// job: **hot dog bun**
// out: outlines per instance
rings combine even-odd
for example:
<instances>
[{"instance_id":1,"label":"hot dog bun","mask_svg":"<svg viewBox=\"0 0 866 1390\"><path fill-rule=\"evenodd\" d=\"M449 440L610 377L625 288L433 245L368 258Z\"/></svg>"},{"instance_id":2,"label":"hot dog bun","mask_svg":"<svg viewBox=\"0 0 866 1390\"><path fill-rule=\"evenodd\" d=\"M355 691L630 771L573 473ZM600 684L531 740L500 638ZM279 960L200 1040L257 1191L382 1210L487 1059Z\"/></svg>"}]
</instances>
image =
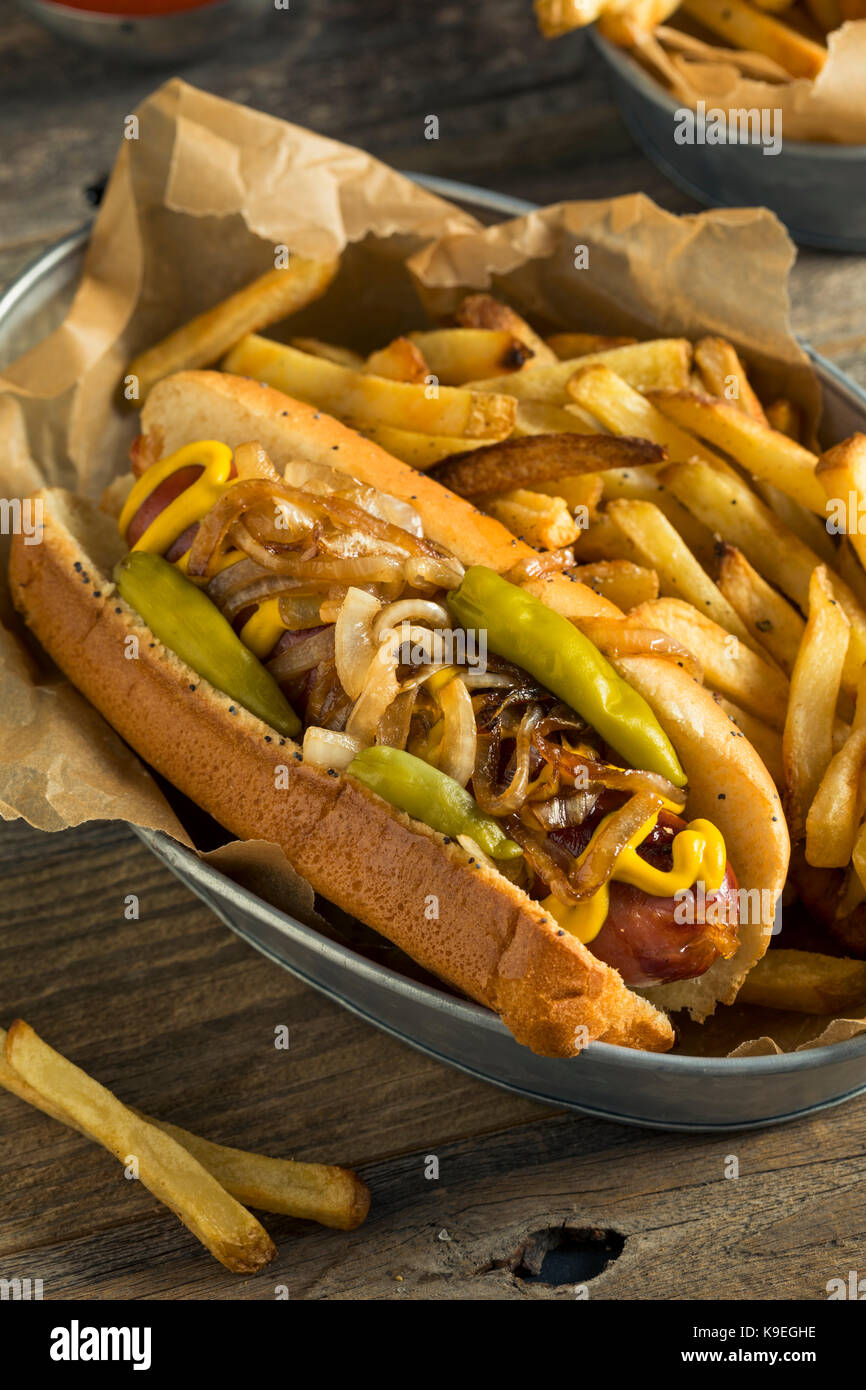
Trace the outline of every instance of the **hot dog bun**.
<instances>
[{"instance_id":1,"label":"hot dog bun","mask_svg":"<svg viewBox=\"0 0 866 1390\"><path fill-rule=\"evenodd\" d=\"M467 853L344 778L333 778L296 761L297 744L279 739L267 726L218 691L162 645L117 594L110 579L112 565L125 551L113 520L73 494L52 488L41 492L45 532L39 547L13 543L9 578L16 607L60 668L143 758L238 837L271 839L318 892L373 926L427 968L499 1014L518 1040L544 1055L571 1056L587 1038L657 1051L672 1044L673 1031L665 1014L626 988L619 975L558 929L540 907L502 877L470 861ZM288 768L288 788L275 791L275 769ZM125 657L129 636L138 638L138 660ZM430 894L438 898L439 918L430 921Z\"/></svg>"},{"instance_id":2,"label":"hot dog bun","mask_svg":"<svg viewBox=\"0 0 866 1390\"><path fill-rule=\"evenodd\" d=\"M664 1009L688 1009L698 1020L710 1015L718 1002L732 1003L746 974L767 949L773 924L772 903L784 886L790 853L788 830L774 783L754 749L705 689L674 662L646 655L610 660L648 701L676 748L689 782L688 816L709 818L722 831L742 889L760 894L760 906L740 928L740 948L730 960L719 959L699 978L654 987L648 995ZM477 508L314 407L288 398L264 384L218 372L184 372L164 380L152 391L141 415L145 431L160 430L168 453L198 438L216 437L233 447L254 438L261 442L279 469L298 456L334 467L413 504L422 517L426 535L445 546L465 564L481 563L503 572L533 551ZM623 616L618 608L586 586L556 576L531 588L540 597L579 625L582 618Z\"/></svg>"},{"instance_id":3,"label":"hot dog bun","mask_svg":"<svg viewBox=\"0 0 866 1390\"><path fill-rule=\"evenodd\" d=\"M158 643L112 589L110 567L125 549L111 520L69 494L51 489L42 494L45 512L44 544L35 547L13 542L9 576L16 605L61 668L143 758L238 836L272 839L317 891L369 923L436 974L498 1013L520 1042L545 1055L570 1056L588 1039L662 1051L674 1040L670 1021L654 1003L627 989L618 975L549 919L536 902L419 823L408 820L346 778L329 777L296 761L296 748L229 700ZM161 432L165 453L200 438L216 438L233 447L253 439L262 443L278 467L300 457L327 464L414 504L429 535L464 561L506 570L531 551L496 522L327 416L258 383L213 372L187 372L156 386L143 413L144 428ZM787 867L787 836L771 780L756 755L703 688L670 662L641 656L622 663L623 672L647 698L676 745L692 789L688 813L714 819L725 836L742 886L781 890ZM741 947L731 962L718 961L701 979L656 988L652 998L669 1007L689 1007L701 1015L728 998L767 945L766 921L743 929ZM550 601L576 620L595 615L621 616L616 608L585 587L559 579L551 585ZM139 659L128 661L124 645L130 634L139 637ZM275 768L289 767L288 789L275 791ZM430 894L438 898L439 920L428 917Z\"/></svg>"}]
</instances>

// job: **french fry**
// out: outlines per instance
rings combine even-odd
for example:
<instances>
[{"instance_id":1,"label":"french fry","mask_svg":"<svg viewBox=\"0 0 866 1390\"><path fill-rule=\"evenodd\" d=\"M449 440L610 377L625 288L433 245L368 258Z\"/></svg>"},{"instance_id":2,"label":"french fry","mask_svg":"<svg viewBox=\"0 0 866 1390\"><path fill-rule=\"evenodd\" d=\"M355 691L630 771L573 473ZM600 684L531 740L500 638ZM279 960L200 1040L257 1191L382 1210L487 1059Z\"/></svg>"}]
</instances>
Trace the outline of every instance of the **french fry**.
<instances>
[{"instance_id":1,"label":"french fry","mask_svg":"<svg viewBox=\"0 0 866 1390\"><path fill-rule=\"evenodd\" d=\"M298 1162L270 1157L211 1142L170 1123L142 1116L168 1135L190 1153L233 1196L245 1206L316 1222L332 1229L351 1230L363 1223L369 1211L370 1193L366 1185L350 1170L331 1165Z\"/></svg>"},{"instance_id":2,"label":"french fry","mask_svg":"<svg viewBox=\"0 0 866 1390\"><path fill-rule=\"evenodd\" d=\"M802 432L802 427L799 410L789 398L780 397L768 405L766 409L767 421L772 428L786 435L796 442L801 442Z\"/></svg>"},{"instance_id":3,"label":"french fry","mask_svg":"<svg viewBox=\"0 0 866 1390\"><path fill-rule=\"evenodd\" d=\"M542 495L525 489L515 489L487 502L484 509L499 521L517 537L533 547L548 550L570 545L581 533L563 498Z\"/></svg>"},{"instance_id":4,"label":"french fry","mask_svg":"<svg viewBox=\"0 0 866 1390\"><path fill-rule=\"evenodd\" d=\"M604 510L596 513L591 517L589 528L581 532L578 549L576 553L580 563L590 563L623 560L636 564L633 548L621 530Z\"/></svg>"},{"instance_id":5,"label":"french fry","mask_svg":"<svg viewBox=\"0 0 866 1390\"><path fill-rule=\"evenodd\" d=\"M601 473L604 499L627 498L653 502L669 520L702 566L709 571L714 564L716 544L712 532L692 515L660 479L659 470L654 467L636 467L627 469L608 470Z\"/></svg>"},{"instance_id":6,"label":"french fry","mask_svg":"<svg viewBox=\"0 0 866 1390\"><path fill-rule=\"evenodd\" d=\"M594 365L579 370L568 382L567 389L571 399L597 419L614 434L644 438L663 446L672 462L689 462L697 459L708 463L724 472L732 471L729 464L705 445L670 420L645 397L608 366Z\"/></svg>"},{"instance_id":7,"label":"french fry","mask_svg":"<svg viewBox=\"0 0 866 1390\"><path fill-rule=\"evenodd\" d=\"M552 434L505 440L444 461L432 470L432 475L444 486L464 497L475 497L517 487L529 487L584 473L594 473L619 466L640 465L661 463L665 455L660 447L644 440L618 439L608 435Z\"/></svg>"},{"instance_id":8,"label":"french fry","mask_svg":"<svg viewBox=\"0 0 866 1390\"><path fill-rule=\"evenodd\" d=\"M472 294L464 298L455 315L458 324L465 328L496 330L508 333L529 349L536 365L556 363L556 355L526 321L511 307L487 294Z\"/></svg>"},{"instance_id":9,"label":"french fry","mask_svg":"<svg viewBox=\"0 0 866 1390\"><path fill-rule=\"evenodd\" d=\"M444 385L462 385L472 380L516 371L534 357L531 349L511 332L504 330L462 327L415 332L408 335L423 356L431 373Z\"/></svg>"},{"instance_id":10,"label":"french fry","mask_svg":"<svg viewBox=\"0 0 866 1390\"><path fill-rule=\"evenodd\" d=\"M726 452L751 474L770 483L819 516L825 516L826 499L824 491L815 474L816 456L784 435L759 423L727 401L681 392L651 392L650 398L666 416L683 428L699 435Z\"/></svg>"},{"instance_id":11,"label":"french fry","mask_svg":"<svg viewBox=\"0 0 866 1390\"><path fill-rule=\"evenodd\" d=\"M805 621L784 596L764 580L739 549L724 542L719 569L719 588L739 615L752 637L788 676L792 673L805 628Z\"/></svg>"},{"instance_id":12,"label":"french fry","mask_svg":"<svg viewBox=\"0 0 866 1390\"><path fill-rule=\"evenodd\" d=\"M286 318L322 295L334 278L339 267L339 259L321 261L292 256L286 268L269 271L211 309L196 317L132 360L127 374L138 378L138 395L135 404L138 409L158 380L181 370L209 366L219 360L232 346L245 336Z\"/></svg>"},{"instance_id":13,"label":"french fry","mask_svg":"<svg viewBox=\"0 0 866 1390\"><path fill-rule=\"evenodd\" d=\"M355 420L356 425L384 425L413 432L482 439L502 439L510 433L517 411L513 397L450 387L431 388L413 383L398 382L353 370L255 335L248 335L234 347L222 364L224 370L263 381L295 397L315 405L339 418Z\"/></svg>"},{"instance_id":14,"label":"french fry","mask_svg":"<svg viewBox=\"0 0 866 1390\"><path fill-rule=\"evenodd\" d=\"M738 993L737 1002L807 1014L845 1014L866 1002L866 962L842 957L828 956L818 952L772 948L752 968Z\"/></svg>"},{"instance_id":15,"label":"french fry","mask_svg":"<svg viewBox=\"0 0 866 1390\"><path fill-rule=\"evenodd\" d=\"M628 540L638 563L657 572L660 594L683 599L750 647L757 645L734 608L694 557L674 527L655 504L646 501L619 499L608 504L607 512Z\"/></svg>"},{"instance_id":16,"label":"french fry","mask_svg":"<svg viewBox=\"0 0 866 1390\"><path fill-rule=\"evenodd\" d=\"M791 678L789 703L783 734L786 809L792 840L800 839L805 831L807 813L833 755L832 732L849 635L849 622L834 594L826 567L817 566L810 575L808 619Z\"/></svg>"},{"instance_id":17,"label":"french fry","mask_svg":"<svg viewBox=\"0 0 866 1390\"><path fill-rule=\"evenodd\" d=\"M715 692L713 697L738 727L760 756L777 787L781 790L784 788L784 778L781 737L779 732L764 721Z\"/></svg>"},{"instance_id":18,"label":"french fry","mask_svg":"<svg viewBox=\"0 0 866 1390\"><path fill-rule=\"evenodd\" d=\"M776 62L794 77L814 78L821 72L827 57L826 50L788 26L752 7L743 0L682 0L683 11L734 47L764 54Z\"/></svg>"},{"instance_id":19,"label":"french fry","mask_svg":"<svg viewBox=\"0 0 866 1390\"><path fill-rule=\"evenodd\" d=\"M517 404L517 411L513 437L517 438L540 434L559 433L593 434L600 432L601 427L599 423L587 417L578 407L562 406L544 402L520 399Z\"/></svg>"},{"instance_id":20,"label":"french fry","mask_svg":"<svg viewBox=\"0 0 866 1390\"><path fill-rule=\"evenodd\" d=\"M691 358L691 346L686 339L670 339L652 340L558 362L553 365L538 365L533 361L513 375L495 377L471 383L473 389L479 391L508 392L524 400L537 400L564 405L570 398L567 390L569 379L588 366L600 363L608 366L639 391L655 389L683 389L688 383Z\"/></svg>"},{"instance_id":21,"label":"french fry","mask_svg":"<svg viewBox=\"0 0 866 1390\"><path fill-rule=\"evenodd\" d=\"M167 1133L187 1150L237 1201L258 1209L311 1220L336 1229L353 1229L363 1222L369 1209L370 1191L352 1170L325 1165L270 1158L206 1141L179 1127L153 1118L130 1107L139 1118ZM30 1105L92 1140L90 1134L20 1077L5 1059L6 1031L0 1027L0 1086Z\"/></svg>"},{"instance_id":22,"label":"french fry","mask_svg":"<svg viewBox=\"0 0 866 1390\"><path fill-rule=\"evenodd\" d=\"M534 491L547 496L562 498L572 515L585 512L588 517L594 516L602 497L603 487L600 474L595 473L564 478L550 483L542 483L534 485Z\"/></svg>"},{"instance_id":23,"label":"french fry","mask_svg":"<svg viewBox=\"0 0 866 1390\"><path fill-rule=\"evenodd\" d=\"M658 578L653 570L626 560L612 560L578 565L570 572L581 582L612 602L624 612L646 602L650 602L658 596Z\"/></svg>"},{"instance_id":24,"label":"french fry","mask_svg":"<svg viewBox=\"0 0 866 1390\"><path fill-rule=\"evenodd\" d=\"M452 455L483 447L488 442L483 439L471 440L443 435L426 434L405 430L382 424L362 424L350 418L346 418L344 423L358 430L361 435L374 441L387 452L421 471L425 471Z\"/></svg>"},{"instance_id":25,"label":"french fry","mask_svg":"<svg viewBox=\"0 0 866 1390\"><path fill-rule=\"evenodd\" d=\"M808 611L810 576L821 560L791 532L742 480L722 475L700 464L674 464L661 470L660 477L688 509L711 529L740 549L758 572L790 598L804 612ZM837 574L832 579L833 591L851 624L851 629L843 679L844 688L850 693L856 691L859 672L866 659L866 612L851 589Z\"/></svg>"},{"instance_id":26,"label":"french fry","mask_svg":"<svg viewBox=\"0 0 866 1390\"><path fill-rule=\"evenodd\" d=\"M737 68L744 76L771 82L787 81L790 75L779 63L761 53L741 51L709 44L679 29L667 26L659 26L656 30L656 37L668 50L702 62L724 62Z\"/></svg>"},{"instance_id":27,"label":"french fry","mask_svg":"<svg viewBox=\"0 0 866 1390\"><path fill-rule=\"evenodd\" d=\"M752 0L752 3L756 5L758 9L774 14L783 13L792 7L794 0Z\"/></svg>"},{"instance_id":28,"label":"french fry","mask_svg":"<svg viewBox=\"0 0 866 1390\"><path fill-rule=\"evenodd\" d=\"M804 507L794 499L771 484L758 478L751 478L751 485L757 494L793 534L818 555L821 561L832 568L837 566L839 552L826 528L825 520Z\"/></svg>"},{"instance_id":29,"label":"french fry","mask_svg":"<svg viewBox=\"0 0 866 1390\"><path fill-rule=\"evenodd\" d=\"M534 0L534 9L538 25L544 37L549 38L559 37L575 29L589 25L602 13L606 0Z\"/></svg>"},{"instance_id":30,"label":"french fry","mask_svg":"<svg viewBox=\"0 0 866 1390\"><path fill-rule=\"evenodd\" d=\"M854 729L841 749L834 754L822 778L806 816L806 860L815 867L846 867L852 857L859 824L866 806L863 795L863 775L866 770L866 728Z\"/></svg>"},{"instance_id":31,"label":"french fry","mask_svg":"<svg viewBox=\"0 0 866 1390\"><path fill-rule=\"evenodd\" d=\"M15 1020L6 1035L4 1052L7 1064L26 1083L60 1113L126 1165L134 1155L139 1179L151 1193L168 1206L221 1263L234 1272L254 1272L270 1261L277 1252L265 1229L193 1156L168 1135L134 1114L104 1087L49 1046L22 1020Z\"/></svg>"},{"instance_id":32,"label":"french fry","mask_svg":"<svg viewBox=\"0 0 866 1390\"><path fill-rule=\"evenodd\" d=\"M558 359L567 360L581 357L588 354L634 344L638 341L632 337L612 337L599 334L568 332L563 332L549 336L546 340L547 345L552 349Z\"/></svg>"},{"instance_id":33,"label":"french fry","mask_svg":"<svg viewBox=\"0 0 866 1390\"><path fill-rule=\"evenodd\" d=\"M407 337L400 336L367 357L364 368L368 373L388 379L403 382L423 383L430 374L430 370L419 347Z\"/></svg>"},{"instance_id":34,"label":"french fry","mask_svg":"<svg viewBox=\"0 0 866 1390\"><path fill-rule=\"evenodd\" d=\"M365 361L363 356L346 347L329 343L313 337L296 337L291 339L291 346L311 355L325 358L336 363L359 371L364 369Z\"/></svg>"},{"instance_id":35,"label":"french fry","mask_svg":"<svg viewBox=\"0 0 866 1390\"><path fill-rule=\"evenodd\" d=\"M788 681L781 672L720 626L682 599L663 597L634 609L630 618L651 628L658 628L693 653L703 669L707 685L778 730L783 727L788 706Z\"/></svg>"},{"instance_id":36,"label":"french fry","mask_svg":"<svg viewBox=\"0 0 866 1390\"><path fill-rule=\"evenodd\" d=\"M817 475L825 495L828 519L828 524L833 523L839 532L846 534L861 563L866 565L866 434L856 434L821 454L817 462Z\"/></svg>"},{"instance_id":37,"label":"french fry","mask_svg":"<svg viewBox=\"0 0 866 1390\"><path fill-rule=\"evenodd\" d=\"M744 366L734 346L724 338L708 336L696 342L694 353L695 361L708 394L729 401L760 424L767 425L768 421L762 406L750 383ZM770 9L776 0L768 4L764 1L763 8ZM786 8L790 0L782 0Z\"/></svg>"}]
</instances>

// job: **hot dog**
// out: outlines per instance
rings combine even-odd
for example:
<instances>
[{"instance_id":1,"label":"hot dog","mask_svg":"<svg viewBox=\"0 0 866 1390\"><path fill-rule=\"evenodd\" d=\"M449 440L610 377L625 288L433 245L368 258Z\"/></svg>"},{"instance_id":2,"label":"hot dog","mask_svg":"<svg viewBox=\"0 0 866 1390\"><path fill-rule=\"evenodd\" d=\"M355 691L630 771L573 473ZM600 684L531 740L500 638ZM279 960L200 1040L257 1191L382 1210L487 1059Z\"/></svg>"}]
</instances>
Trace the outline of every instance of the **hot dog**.
<instances>
[{"instance_id":1,"label":"hot dog","mask_svg":"<svg viewBox=\"0 0 866 1390\"><path fill-rule=\"evenodd\" d=\"M115 605L84 655L57 616L57 594L77 613L83 599L60 573L76 546L77 506L51 495L41 564L14 546L10 574L17 604L56 660L144 757L238 834L273 837L319 892L350 908L446 980L499 1012L518 1038L539 1051L569 1056L593 1038L659 1050L673 1041L666 1014L630 989L650 987L659 1003L706 1012L731 993L766 945L766 921L739 922L738 881L774 893L783 883L788 848L769 778L744 739L731 748L726 718L693 679L652 655L629 656L617 672L579 631L579 618L612 608L592 592L557 575L543 601L519 582L524 548L491 519L325 416L254 383L214 373L185 373L156 387L146 408L139 472L119 516ZM118 700L120 635L143 621L159 640L144 645L143 702ZM715 908L702 919L683 911L700 885ZM232 774L233 791L212 774L215 748ZM195 609L199 641L183 637L181 617ZM153 724L156 709L176 719L174 739ZM289 768L288 787L274 788L276 765ZM488 641L483 662L470 650L482 633ZM258 734L250 710L274 732ZM755 853L753 828L766 826ZM180 701L181 685L200 702Z\"/></svg>"}]
</instances>

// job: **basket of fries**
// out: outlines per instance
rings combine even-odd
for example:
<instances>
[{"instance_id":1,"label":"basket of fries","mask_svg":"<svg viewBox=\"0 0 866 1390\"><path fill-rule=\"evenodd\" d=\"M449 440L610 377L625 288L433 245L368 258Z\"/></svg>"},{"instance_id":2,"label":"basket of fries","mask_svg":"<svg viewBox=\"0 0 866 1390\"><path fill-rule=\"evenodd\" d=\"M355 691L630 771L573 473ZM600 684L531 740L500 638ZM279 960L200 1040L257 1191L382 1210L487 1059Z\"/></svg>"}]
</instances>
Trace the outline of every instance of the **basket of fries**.
<instances>
[{"instance_id":1,"label":"basket of fries","mask_svg":"<svg viewBox=\"0 0 866 1390\"><path fill-rule=\"evenodd\" d=\"M607 66L620 112L637 145L676 184L704 204L727 206L764 205L775 211L799 243L849 251L866 250L866 109L861 76L866 60L866 9L860 0L672 0L592 0L536 0L536 14L543 32L551 38L590 23L595 51Z\"/></svg>"}]
</instances>

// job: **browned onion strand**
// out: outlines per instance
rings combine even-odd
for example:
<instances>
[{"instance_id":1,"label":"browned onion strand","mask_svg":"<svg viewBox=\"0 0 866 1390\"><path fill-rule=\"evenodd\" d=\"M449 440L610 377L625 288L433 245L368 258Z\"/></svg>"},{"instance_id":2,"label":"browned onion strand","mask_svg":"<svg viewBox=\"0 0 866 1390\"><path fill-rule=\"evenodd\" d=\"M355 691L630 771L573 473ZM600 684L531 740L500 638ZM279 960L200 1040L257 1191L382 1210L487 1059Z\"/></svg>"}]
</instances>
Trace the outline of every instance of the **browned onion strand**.
<instances>
[{"instance_id":1,"label":"browned onion strand","mask_svg":"<svg viewBox=\"0 0 866 1390\"><path fill-rule=\"evenodd\" d=\"M415 556L440 557L443 553L440 548L423 537L416 536L394 524L374 516L346 498L330 494L320 499L321 505L330 519L343 529L357 528L378 539L395 546L406 554Z\"/></svg>"},{"instance_id":2,"label":"browned onion strand","mask_svg":"<svg viewBox=\"0 0 866 1390\"><path fill-rule=\"evenodd\" d=\"M612 660L635 655L651 655L675 662L698 680L703 681L703 669L696 657L685 647L660 630L636 625L628 618L603 618L582 618L578 624L582 632Z\"/></svg>"},{"instance_id":3,"label":"browned onion strand","mask_svg":"<svg viewBox=\"0 0 866 1390\"><path fill-rule=\"evenodd\" d=\"M418 684L414 684L409 688L401 690L385 712L378 724L375 742L402 750L406 748L410 733L412 719L419 692Z\"/></svg>"},{"instance_id":4,"label":"browned onion strand","mask_svg":"<svg viewBox=\"0 0 866 1390\"><path fill-rule=\"evenodd\" d=\"M299 490L268 479L257 478L242 480L233 484L214 505L202 520L189 551L188 571L191 576L212 578L230 529L249 511L263 505L273 505L276 499L288 502L309 516L311 526L324 515L317 499Z\"/></svg>"},{"instance_id":5,"label":"browned onion strand","mask_svg":"<svg viewBox=\"0 0 866 1390\"><path fill-rule=\"evenodd\" d=\"M546 577L551 574L560 573L574 566L575 562L574 552L569 546L554 550L536 552L515 564L507 573L505 577L512 583L519 585L530 579Z\"/></svg>"},{"instance_id":6,"label":"browned onion strand","mask_svg":"<svg viewBox=\"0 0 866 1390\"><path fill-rule=\"evenodd\" d=\"M333 625L319 630L287 647L267 663L267 668L279 683L316 668L320 663L332 659L334 650L334 632Z\"/></svg>"},{"instance_id":7,"label":"browned onion strand","mask_svg":"<svg viewBox=\"0 0 866 1390\"><path fill-rule=\"evenodd\" d=\"M647 792L639 792L603 821L592 839L586 856L581 864L575 862L569 873L569 886L573 898L582 901L594 895L609 880L619 856L628 843L652 815L661 809L661 799Z\"/></svg>"},{"instance_id":8,"label":"browned onion strand","mask_svg":"<svg viewBox=\"0 0 866 1390\"><path fill-rule=\"evenodd\" d=\"M534 746L544 759L573 782L579 778L582 784L593 784L617 790L636 792L644 791L677 803L684 802L683 792L662 775L643 770L623 768L601 761L582 751L574 751L553 743L536 729L534 739Z\"/></svg>"},{"instance_id":9,"label":"browned onion strand","mask_svg":"<svg viewBox=\"0 0 866 1390\"><path fill-rule=\"evenodd\" d=\"M339 731L344 730L351 706L351 702L343 689L336 672L336 667L333 659L319 663L306 706L306 723L312 725Z\"/></svg>"},{"instance_id":10,"label":"browned onion strand","mask_svg":"<svg viewBox=\"0 0 866 1390\"><path fill-rule=\"evenodd\" d=\"M543 709L537 704L531 703L521 718L516 733L514 759L515 767L510 782L502 791L496 791L497 764L499 755L500 741L498 735L478 734L478 754L473 782L475 796L485 813L498 816L518 811L526 799L530 778L530 760L534 731L543 714Z\"/></svg>"}]
</instances>

